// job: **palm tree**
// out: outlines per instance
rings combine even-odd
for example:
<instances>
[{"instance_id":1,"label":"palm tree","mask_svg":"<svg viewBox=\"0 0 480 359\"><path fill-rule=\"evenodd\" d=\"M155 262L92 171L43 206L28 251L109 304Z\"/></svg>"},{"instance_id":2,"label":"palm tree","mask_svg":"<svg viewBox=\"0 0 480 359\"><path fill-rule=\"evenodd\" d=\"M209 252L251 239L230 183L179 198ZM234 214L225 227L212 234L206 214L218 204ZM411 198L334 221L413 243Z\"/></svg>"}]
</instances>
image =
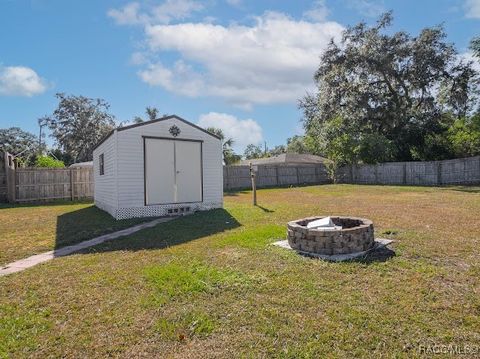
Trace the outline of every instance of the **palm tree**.
<instances>
[{"instance_id":1,"label":"palm tree","mask_svg":"<svg viewBox=\"0 0 480 359\"><path fill-rule=\"evenodd\" d=\"M239 161L240 161L241 157L240 155L236 155L233 150L232 147L234 143L234 141L231 137L225 140L225 136L222 130L218 128L213 127L209 127L205 130L215 135L221 139L222 141L222 147L223 157L225 165L230 165Z\"/></svg>"},{"instance_id":2,"label":"palm tree","mask_svg":"<svg viewBox=\"0 0 480 359\"><path fill-rule=\"evenodd\" d=\"M145 112L146 113L148 118L147 121L149 121L157 119L159 116L159 109L155 107L148 107L147 105ZM145 121L142 117L138 116L135 116L133 120L134 123L141 123ZM167 114L163 114L163 117L167 116Z\"/></svg>"}]
</instances>

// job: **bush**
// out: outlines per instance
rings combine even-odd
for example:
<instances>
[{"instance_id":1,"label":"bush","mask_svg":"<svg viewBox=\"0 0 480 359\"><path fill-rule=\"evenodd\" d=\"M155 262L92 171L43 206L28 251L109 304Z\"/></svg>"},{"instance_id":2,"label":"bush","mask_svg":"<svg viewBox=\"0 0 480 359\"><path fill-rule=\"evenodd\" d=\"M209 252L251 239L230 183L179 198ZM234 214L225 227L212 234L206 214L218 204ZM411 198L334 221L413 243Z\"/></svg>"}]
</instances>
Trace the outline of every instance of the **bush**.
<instances>
[{"instance_id":1,"label":"bush","mask_svg":"<svg viewBox=\"0 0 480 359\"><path fill-rule=\"evenodd\" d=\"M52 157L44 155L37 157L36 161L35 162L35 167L58 168L63 168L65 167L64 162L56 159Z\"/></svg>"}]
</instances>

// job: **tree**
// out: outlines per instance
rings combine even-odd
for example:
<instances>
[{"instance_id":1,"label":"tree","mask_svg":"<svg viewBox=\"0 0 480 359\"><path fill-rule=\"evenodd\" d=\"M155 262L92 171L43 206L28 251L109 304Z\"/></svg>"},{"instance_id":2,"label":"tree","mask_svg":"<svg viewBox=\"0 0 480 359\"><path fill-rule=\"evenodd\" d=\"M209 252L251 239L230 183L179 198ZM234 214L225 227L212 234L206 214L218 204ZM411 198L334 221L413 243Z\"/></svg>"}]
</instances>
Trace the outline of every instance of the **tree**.
<instances>
[{"instance_id":1,"label":"tree","mask_svg":"<svg viewBox=\"0 0 480 359\"><path fill-rule=\"evenodd\" d=\"M286 147L283 145L278 145L273 148L267 151L267 156L269 157L276 156L281 154L286 153Z\"/></svg>"},{"instance_id":2,"label":"tree","mask_svg":"<svg viewBox=\"0 0 480 359\"><path fill-rule=\"evenodd\" d=\"M453 153L455 157L466 157L480 155L480 113L468 118L462 118L457 120L448 131L448 139L451 144Z\"/></svg>"},{"instance_id":3,"label":"tree","mask_svg":"<svg viewBox=\"0 0 480 359\"><path fill-rule=\"evenodd\" d=\"M49 127L52 132L51 136L55 139L60 149L72 156L75 162L88 161L92 160L94 146L115 127L115 117L108 112L110 106L104 99L94 99L81 96L66 95L59 92L56 96L59 101L58 107L49 118Z\"/></svg>"},{"instance_id":4,"label":"tree","mask_svg":"<svg viewBox=\"0 0 480 359\"><path fill-rule=\"evenodd\" d=\"M473 51L474 55L478 57L480 61L480 36L479 36L472 38L470 45L470 49Z\"/></svg>"},{"instance_id":5,"label":"tree","mask_svg":"<svg viewBox=\"0 0 480 359\"><path fill-rule=\"evenodd\" d=\"M235 154L232 147L235 141L231 138L225 139L225 135L221 129L213 127L209 127L205 130L215 135L220 138L222 142L222 146L223 158L225 165L230 165L237 162L241 160L241 156Z\"/></svg>"},{"instance_id":6,"label":"tree","mask_svg":"<svg viewBox=\"0 0 480 359\"><path fill-rule=\"evenodd\" d=\"M157 108L153 107L146 107L146 113L149 119L150 120L154 120L158 118L159 110Z\"/></svg>"},{"instance_id":7,"label":"tree","mask_svg":"<svg viewBox=\"0 0 480 359\"><path fill-rule=\"evenodd\" d=\"M244 152L244 158L247 159L253 159L260 158L264 157L264 152L260 146L257 146L253 144L249 144L246 148Z\"/></svg>"},{"instance_id":8,"label":"tree","mask_svg":"<svg viewBox=\"0 0 480 359\"><path fill-rule=\"evenodd\" d=\"M297 153L302 154L309 153L309 150L306 145L304 136L295 135L292 137L287 139L287 143L286 150L287 153Z\"/></svg>"},{"instance_id":9,"label":"tree","mask_svg":"<svg viewBox=\"0 0 480 359\"><path fill-rule=\"evenodd\" d=\"M363 22L345 30L340 44L331 42L322 56L320 65L315 74L317 93L305 96L298 105L303 111L303 122L307 136L315 139L313 143L316 151L323 153L340 164L358 162L374 163L380 161L430 159L436 154L422 151L429 137L445 133L454 119L464 117L471 112L477 89L478 79L470 63L460 60L453 46L445 41L446 36L442 27L425 28L414 38L405 32L389 33L388 29L392 20L391 12L382 15L375 26L369 27Z\"/></svg>"},{"instance_id":10,"label":"tree","mask_svg":"<svg viewBox=\"0 0 480 359\"><path fill-rule=\"evenodd\" d=\"M148 107L147 105L145 113L147 114L148 119L147 121L149 121L157 119L159 116L159 109L155 107ZM143 117L137 116L135 116L133 120L134 123L141 123L146 121L142 118ZM163 114L163 117L167 116L167 114Z\"/></svg>"},{"instance_id":11,"label":"tree","mask_svg":"<svg viewBox=\"0 0 480 359\"><path fill-rule=\"evenodd\" d=\"M14 155L18 156L23 159L23 162L28 163L30 162L35 153L38 148L38 139L32 134L28 132L24 131L17 127L11 127L6 129L0 129L0 152L8 152Z\"/></svg>"},{"instance_id":12,"label":"tree","mask_svg":"<svg viewBox=\"0 0 480 359\"><path fill-rule=\"evenodd\" d=\"M42 155L37 157L35 163L35 167L56 168L64 168L65 164L61 161L49 156L45 155Z\"/></svg>"},{"instance_id":13,"label":"tree","mask_svg":"<svg viewBox=\"0 0 480 359\"><path fill-rule=\"evenodd\" d=\"M74 163L74 160L72 156L68 153L64 152L57 148L49 151L49 154L54 158L58 160L63 162L66 166L68 166Z\"/></svg>"}]
</instances>

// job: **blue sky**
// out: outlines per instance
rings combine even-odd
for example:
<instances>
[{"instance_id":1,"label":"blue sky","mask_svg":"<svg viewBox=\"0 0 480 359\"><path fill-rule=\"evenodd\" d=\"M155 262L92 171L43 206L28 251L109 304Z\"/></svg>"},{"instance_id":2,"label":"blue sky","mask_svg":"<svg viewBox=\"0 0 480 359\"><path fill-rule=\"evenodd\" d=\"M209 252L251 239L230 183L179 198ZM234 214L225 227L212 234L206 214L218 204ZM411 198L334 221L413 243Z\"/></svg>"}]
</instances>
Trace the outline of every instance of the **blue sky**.
<instances>
[{"instance_id":1,"label":"blue sky","mask_svg":"<svg viewBox=\"0 0 480 359\"><path fill-rule=\"evenodd\" d=\"M216 125L237 141L236 150L241 152L247 143L266 143L270 147L285 143L287 138L302 132L296 100L313 87L312 77L322 50L331 37L338 38L343 28L363 20L371 24L384 10L393 10L395 19L393 29L417 33L422 27L444 23L449 41L454 42L460 54L468 53L468 43L473 36L480 35L480 0L393 1L381 0L294 1L278 0L170 0L135 2L128 1L0 0L0 128L15 126L38 134L37 118L53 112L57 103L55 96L57 92L103 98L111 105L111 112L120 121L127 121L138 115L143 115L146 106L157 106L162 113L176 114L202 126Z\"/></svg>"}]
</instances>

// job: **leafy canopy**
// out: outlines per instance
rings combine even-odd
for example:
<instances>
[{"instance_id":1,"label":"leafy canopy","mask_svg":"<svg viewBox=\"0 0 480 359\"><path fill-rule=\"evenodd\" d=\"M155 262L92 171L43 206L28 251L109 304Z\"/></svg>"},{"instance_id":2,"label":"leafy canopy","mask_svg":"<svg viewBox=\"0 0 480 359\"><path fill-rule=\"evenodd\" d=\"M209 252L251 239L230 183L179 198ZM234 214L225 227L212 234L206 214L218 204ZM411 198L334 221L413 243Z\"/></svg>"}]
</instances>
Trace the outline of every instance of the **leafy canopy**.
<instances>
[{"instance_id":1,"label":"leafy canopy","mask_svg":"<svg viewBox=\"0 0 480 359\"><path fill-rule=\"evenodd\" d=\"M147 106L145 110L145 114L147 115L147 120L144 120L143 118L139 116L135 116L132 121L137 124L140 123L157 119L161 116L159 116L160 111L158 108L154 107L149 107ZM163 114L162 117L168 116L168 114Z\"/></svg>"},{"instance_id":2,"label":"leafy canopy","mask_svg":"<svg viewBox=\"0 0 480 359\"><path fill-rule=\"evenodd\" d=\"M81 96L67 95L59 93L55 95L59 101L58 107L48 119L49 127L52 132L52 136L61 150L72 156L75 162L88 161L92 160L94 146L116 126L115 120L114 116L109 113L109 105L104 99L94 99Z\"/></svg>"},{"instance_id":3,"label":"leafy canopy","mask_svg":"<svg viewBox=\"0 0 480 359\"><path fill-rule=\"evenodd\" d=\"M56 159L50 156L44 155L37 157L35 163L35 167L56 168L64 168L65 166L64 162Z\"/></svg>"},{"instance_id":4,"label":"leafy canopy","mask_svg":"<svg viewBox=\"0 0 480 359\"><path fill-rule=\"evenodd\" d=\"M470 48L473 52L476 57L480 60L480 36L477 36L472 39L470 44Z\"/></svg>"},{"instance_id":5,"label":"leafy canopy","mask_svg":"<svg viewBox=\"0 0 480 359\"><path fill-rule=\"evenodd\" d=\"M222 147L223 157L225 165L230 165L240 161L241 157L240 155L235 154L233 148L234 140L231 138L225 139L225 136L223 132L220 128L209 127L205 130L217 136L222 140Z\"/></svg>"},{"instance_id":6,"label":"leafy canopy","mask_svg":"<svg viewBox=\"0 0 480 359\"><path fill-rule=\"evenodd\" d=\"M252 144L248 144L244 151L244 158L248 160L249 159L255 159L265 157L266 155L260 146Z\"/></svg>"},{"instance_id":7,"label":"leafy canopy","mask_svg":"<svg viewBox=\"0 0 480 359\"><path fill-rule=\"evenodd\" d=\"M0 152L8 152L16 156L18 155L26 161L24 162L28 162L31 157L35 155L35 153L38 149L38 139L32 134L21 129L17 127L11 127L6 129L0 129Z\"/></svg>"},{"instance_id":8,"label":"leafy canopy","mask_svg":"<svg viewBox=\"0 0 480 359\"><path fill-rule=\"evenodd\" d=\"M385 13L372 28L362 22L345 30L340 44L331 42L322 56L320 65L315 74L317 92L306 96L300 102L300 107L303 111L303 121L307 136L315 140L316 144L310 146L339 164L361 162L371 163L396 160L427 160L435 156L437 143L432 144L432 152L423 151L429 140L435 142L435 136L444 133L454 120L469 115L474 104L478 81L471 64L460 60L454 47L445 41L446 36L442 27L424 28L416 38L404 32L391 33L388 29L392 21L392 13Z\"/></svg>"}]
</instances>

